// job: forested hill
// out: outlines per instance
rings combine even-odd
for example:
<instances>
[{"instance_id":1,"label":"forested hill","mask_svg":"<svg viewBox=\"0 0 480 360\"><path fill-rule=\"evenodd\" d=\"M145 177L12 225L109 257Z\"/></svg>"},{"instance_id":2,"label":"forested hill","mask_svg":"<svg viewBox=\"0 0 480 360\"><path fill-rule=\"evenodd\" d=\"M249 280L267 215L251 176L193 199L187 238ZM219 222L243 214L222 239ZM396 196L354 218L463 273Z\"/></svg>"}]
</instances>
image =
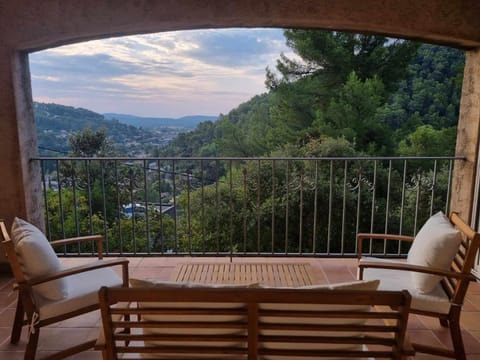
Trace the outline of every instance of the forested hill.
<instances>
[{"instance_id":1,"label":"forested hill","mask_svg":"<svg viewBox=\"0 0 480 360\"><path fill-rule=\"evenodd\" d=\"M128 152L136 152L140 151L144 144L158 144L158 135L150 130L140 129L133 126L120 123L118 120L108 120L102 115L86 109L60 105L51 103L49 104L34 102L34 114L36 122L38 141L41 155L57 156L67 154L69 150L68 141L69 135L75 132L88 128L95 131L103 128L106 132L108 140L112 142L118 154L125 154ZM131 144L131 148L127 149L125 144Z\"/></svg>"},{"instance_id":2,"label":"forested hill","mask_svg":"<svg viewBox=\"0 0 480 360\"><path fill-rule=\"evenodd\" d=\"M296 61L281 55L275 72L267 68L266 81L269 91L255 97L224 115L215 123L202 123L195 131L182 134L164 150L164 155L193 156L253 156L284 155L288 156L409 155L454 155L456 129L464 61L464 52L455 49L391 39L376 36L336 33L313 30L285 30L286 42L304 61Z\"/></svg>"},{"instance_id":3,"label":"forested hill","mask_svg":"<svg viewBox=\"0 0 480 360\"><path fill-rule=\"evenodd\" d=\"M171 127L180 128L193 129L200 123L206 121L215 121L218 116L207 116L199 115L185 116L180 118L148 117L144 117L131 115L112 113L103 114L106 119L117 119L123 123L138 127L153 129L164 127Z\"/></svg>"}]
</instances>

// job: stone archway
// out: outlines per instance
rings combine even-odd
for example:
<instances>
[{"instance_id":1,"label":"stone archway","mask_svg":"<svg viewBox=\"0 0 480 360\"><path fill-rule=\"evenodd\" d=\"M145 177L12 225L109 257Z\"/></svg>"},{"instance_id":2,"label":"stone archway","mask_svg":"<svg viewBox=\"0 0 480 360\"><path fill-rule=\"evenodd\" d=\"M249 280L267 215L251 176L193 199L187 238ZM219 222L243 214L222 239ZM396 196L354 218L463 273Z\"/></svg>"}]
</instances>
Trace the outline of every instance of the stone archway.
<instances>
[{"instance_id":1,"label":"stone archway","mask_svg":"<svg viewBox=\"0 0 480 360\"><path fill-rule=\"evenodd\" d=\"M37 1L17 0L0 2L0 98L2 102L0 109L0 131L2 135L0 165L4 170L0 195L0 216L10 222L14 216L22 216L37 224L43 224L39 172L29 160L36 154L36 140L28 64L28 52L64 44L107 37L181 29L231 27L309 27L383 34L454 46L470 50L467 59L459 129L457 155L467 155L467 161L462 168L456 170L452 208L462 211L467 219L472 213L472 200L477 162L480 115L480 56L475 49L480 47L480 3L476 0L466 0L461 2L446 0L419 2L408 0L388 0L380 2L376 0L207 0L166 0L162 1L142 0L126 0L121 2L109 0L53 0Z\"/></svg>"}]
</instances>

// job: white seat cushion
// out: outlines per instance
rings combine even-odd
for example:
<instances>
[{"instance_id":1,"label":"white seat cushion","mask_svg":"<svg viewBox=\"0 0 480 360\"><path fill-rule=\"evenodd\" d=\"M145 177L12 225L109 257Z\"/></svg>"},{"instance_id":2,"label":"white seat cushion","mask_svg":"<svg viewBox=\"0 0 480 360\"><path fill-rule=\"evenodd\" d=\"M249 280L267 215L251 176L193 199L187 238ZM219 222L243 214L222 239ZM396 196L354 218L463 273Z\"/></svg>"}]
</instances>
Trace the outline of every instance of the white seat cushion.
<instances>
[{"instance_id":1,"label":"white seat cushion","mask_svg":"<svg viewBox=\"0 0 480 360\"><path fill-rule=\"evenodd\" d=\"M123 284L121 277L117 275L113 269L109 268L101 268L94 270L80 273L65 278L68 282L69 290L68 297L55 301L41 297L37 298L40 320L42 320L68 312L71 312L89 305L98 304L98 291L102 286L106 286L110 287L119 286Z\"/></svg>"},{"instance_id":2,"label":"white seat cushion","mask_svg":"<svg viewBox=\"0 0 480 360\"><path fill-rule=\"evenodd\" d=\"M320 331L300 331L289 329L280 329L276 330L261 330L261 334L268 340L258 342L261 348L273 350L292 350L299 347L303 350L321 350L334 349L355 350L360 351L365 347L361 344L338 344L314 343L306 343L296 339L300 336L330 336L333 334ZM351 324L352 326L364 324L367 319L359 318L346 318L298 317L293 315L288 317L280 315L278 316L261 316L259 320L263 324L287 324L290 326L310 324L308 325L329 324ZM327 304L286 304L260 303L260 309L265 310L294 311L369 311L372 307L368 305L349 305ZM336 291L341 290L376 290L379 285L379 280L373 280L369 281L358 281L332 284L316 285L297 287L292 287L295 289L305 289L328 290ZM311 359L311 357L288 357L277 355L264 356L264 360L281 360L288 359L292 360ZM283 336L290 337L291 341L283 343L268 341L269 336ZM357 331L350 331L348 332L336 332L334 336L356 336L361 337L365 334Z\"/></svg>"},{"instance_id":3,"label":"white seat cushion","mask_svg":"<svg viewBox=\"0 0 480 360\"><path fill-rule=\"evenodd\" d=\"M421 292L416 288L412 282L411 271L406 271L385 269L369 268L364 268L363 280L369 280L376 279L380 280L380 284L377 290L385 290L396 291L405 289L408 290L412 297L411 309L427 311L431 311L444 314L448 313L450 309L450 302L440 283L437 283L433 290L428 293ZM361 263L363 259L368 261L389 262L401 262L386 259L370 258L365 257L359 262Z\"/></svg>"},{"instance_id":4,"label":"white seat cushion","mask_svg":"<svg viewBox=\"0 0 480 360\"><path fill-rule=\"evenodd\" d=\"M232 335L246 335L245 329L232 327L224 327L222 323L231 323L233 324L246 321L246 314L230 315L226 315L216 314L213 309L241 309L245 308L245 303L197 302L146 302L144 303L138 303L138 307L145 308L157 307L161 308L212 309L212 314L206 315L203 314L195 315L164 314L160 315L142 314L142 321L154 321L158 323L158 327L141 329L144 334L167 335L179 335L184 336L187 340L189 335L215 335L219 336ZM257 283L249 284L211 284L184 282L174 282L154 280L130 279L131 287L153 287L157 289L180 288L243 288L258 287ZM190 341L184 340L181 345L192 347L196 346L201 347L207 344L212 347L227 348L242 346L244 342L228 341L212 341L208 342L200 341ZM161 322L191 322L194 321L210 323L212 325L200 328L178 328L165 326L161 326ZM173 346L178 345L178 342L166 341L148 341L147 345L166 346ZM181 354L177 354L166 352L161 354L161 358L176 359L184 359L185 355ZM213 354L202 354L201 352L197 354L189 354L189 358L211 359ZM155 355L142 354L141 358L159 358ZM222 358L228 359L232 357L225 355ZM217 327L216 323L220 323Z\"/></svg>"},{"instance_id":5,"label":"white seat cushion","mask_svg":"<svg viewBox=\"0 0 480 360\"><path fill-rule=\"evenodd\" d=\"M458 251L461 240L461 236L460 231L456 229L442 212L439 212L430 217L417 234L408 254L407 261L410 264L448 270L455 255ZM441 276L415 272L411 272L410 275L417 291L427 294L434 290L440 282L442 278Z\"/></svg>"},{"instance_id":6,"label":"white seat cushion","mask_svg":"<svg viewBox=\"0 0 480 360\"><path fill-rule=\"evenodd\" d=\"M199 315L191 315L187 316L177 315L142 315L143 321L154 320L160 322L164 321L168 323L170 321L178 322L187 321L231 322L246 321L245 317L241 315L215 315L213 311L211 316ZM171 287L190 288L230 288L257 287L259 284L243 285L228 285L168 282L131 279L131 287L144 287L167 288ZM219 309L242 308L246 304L238 303L201 303L197 302L169 303L139 303L139 307L151 307L156 306L174 308L186 308ZM379 283L378 279L373 281L358 281L345 283L298 287L305 289L346 290L375 290ZM350 310L367 311L371 306L357 305L342 305L330 304L326 305L306 304L298 304L298 311L319 310L333 311L338 310ZM269 316L262 316L260 321L268 323L286 323L297 324L316 323L320 319L275 317ZM186 329L166 328L160 329L145 328L142 333L149 334L178 334L185 335L194 334L196 329ZM201 334L234 335L244 335L244 329L215 328L213 324L211 329L199 329ZM291 342L282 343L260 342L260 346L266 349L296 349L299 345L293 336ZM262 303L259 308L270 310L291 310L293 304L274 304ZM339 344L315 344L301 343L302 349L324 349L332 347L338 350ZM275 330L262 331L262 335L278 335L292 336L296 331L288 330L279 330L274 334ZM338 323L345 322L354 324L363 323L365 319L329 319L330 323ZM224 342L209 342L209 346L228 346L232 347L241 346L242 343L229 343ZM345 350L364 350L364 345L355 345L345 344ZM179 358L183 359L184 355L168 354L162 354L162 358L175 359ZM285 357L272 355L273 356L263 356L262 359L269 360L281 360ZM192 358L206 358L210 359L212 355L199 354L191 355ZM152 344L170 346L176 344L163 341L156 341ZM181 345L196 346L201 346L203 344L185 341ZM312 359L303 357L288 357L288 359ZM142 358L150 358L149 354L142 354ZM259 286L263 288L269 287Z\"/></svg>"},{"instance_id":7,"label":"white seat cushion","mask_svg":"<svg viewBox=\"0 0 480 360\"><path fill-rule=\"evenodd\" d=\"M63 268L58 258L53 249L44 235L37 227L19 218L15 218L13 222L11 232L14 245L24 275L27 280L36 277L49 275L62 270ZM59 279L34 286L34 292L39 295L48 299L55 300L59 300L68 297L68 285L65 279Z\"/></svg>"}]
</instances>

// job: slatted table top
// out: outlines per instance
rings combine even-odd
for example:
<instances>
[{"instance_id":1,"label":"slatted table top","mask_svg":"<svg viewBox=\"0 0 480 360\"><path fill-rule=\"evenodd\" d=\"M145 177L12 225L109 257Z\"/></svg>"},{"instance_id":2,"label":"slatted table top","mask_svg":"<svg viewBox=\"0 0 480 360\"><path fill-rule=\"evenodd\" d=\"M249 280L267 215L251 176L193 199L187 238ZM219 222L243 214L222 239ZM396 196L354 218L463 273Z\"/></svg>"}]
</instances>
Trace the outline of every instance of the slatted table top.
<instances>
[{"instance_id":1,"label":"slatted table top","mask_svg":"<svg viewBox=\"0 0 480 360\"><path fill-rule=\"evenodd\" d=\"M278 287L315 285L315 278L309 264L305 263L284 264L280 263L268 263L264 264L260 263L187 263L178 265L172 279L178 282L194 282L218 284L239 284L258 283L262 285L273 286Z\"/></svg>"}]
</instances>

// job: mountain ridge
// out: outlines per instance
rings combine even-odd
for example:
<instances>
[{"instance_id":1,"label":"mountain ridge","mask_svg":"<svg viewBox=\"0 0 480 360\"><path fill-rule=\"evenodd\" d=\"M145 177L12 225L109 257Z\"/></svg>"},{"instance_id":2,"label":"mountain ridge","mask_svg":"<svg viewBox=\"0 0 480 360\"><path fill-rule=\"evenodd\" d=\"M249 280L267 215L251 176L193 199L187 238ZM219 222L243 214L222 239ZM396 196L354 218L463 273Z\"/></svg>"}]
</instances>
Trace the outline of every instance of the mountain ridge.
<instances>
[{"instance_id":1,"label":"mountain ridge","mask_svg":"<svg viewBox=\"0 0 480 360\"><path fill-rule=\"evenodd\" d=\"M108 120L116 120L122 123L133 126L151 129L163 127L179 127L193 129L200 123L206 121L214 121L218 119L218 116L200 115L191 115L178 118L164 117L145 117L127 114L115 113L103 113L104 118Z\"/></svg>"},{"instance_id":2,"label":"mountain ridge","mask_svg":"<svg viewBox=\"0 0 480 360\"><path fill-rule=\"evenodd\" d=\"M52 103L46 103L34 102L34 114L36 122L38 144L40 149L39 153L43 156L66 154L70 151L69 140L70 135L87 128L97 131L103 128L106 130L107 139L113 143L117 154L132 156L143 156L147 154L146 150L148 147L161 146L171 138L175 136L175 132L179 132L181 130L139 128L128 124L122 123L118 120L107 119L102 115L93 111L83 108L79 108Z\"/></svg>"}]
</instances>

